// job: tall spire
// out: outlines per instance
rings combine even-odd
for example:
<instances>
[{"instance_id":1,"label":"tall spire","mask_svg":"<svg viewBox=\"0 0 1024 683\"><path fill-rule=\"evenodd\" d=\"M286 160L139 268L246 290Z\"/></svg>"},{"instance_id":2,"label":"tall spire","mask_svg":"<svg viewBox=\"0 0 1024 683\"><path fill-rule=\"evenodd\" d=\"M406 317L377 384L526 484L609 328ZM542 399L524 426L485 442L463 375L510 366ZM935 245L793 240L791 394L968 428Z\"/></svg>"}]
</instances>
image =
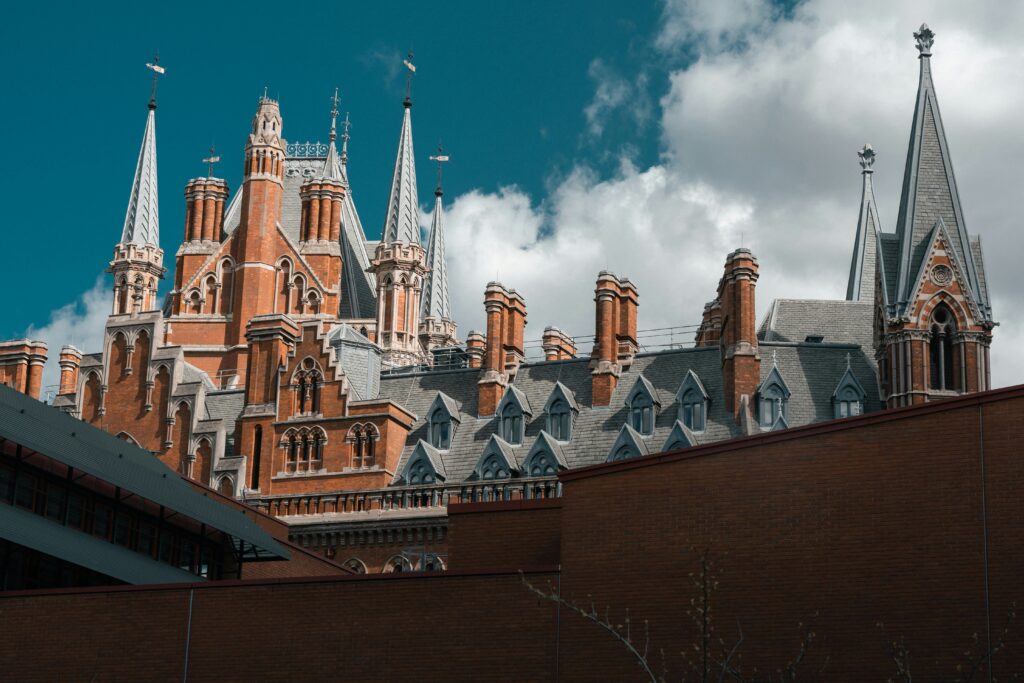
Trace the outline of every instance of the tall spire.
<instances>
[{"instance_id":1,"label":"tall spire","mask_svg":"<svg viewBox=\"0 0 1024 683\"><path fill-rule=\"evenodd\" d=\"M344 319L372 317L376 310L376 277L370 270L370 257L366 247L367 239L355 204L347 167L350 121L347 113L343 124L341 162L340 170L342 179L347 189L342 206L341 244L344 266L343 271L344 284L342 288L339 316Z\"/></svg>"},{"instance_id":2,"label":"tall spire","mask_svg":"<svg viewBox=\"0 0 1024 683\"><path fill-rule=\"evenodd\" d=\"M404 62L409 74L405 99L403 103L403 119L386 216L382 232L382 242L386 244L397 241L408 243L420 243L419 213L411 122L411 111L412 103L410 93L411 74L415 72L415 67L411 61L412 53Z\"/></svg>"},{"instance_id":3,"label":"tall spire","mask_svg":"<svg viewBox=\"0 0 1024 683\"><path fill-rule=\"evenodd\" d=\"M930 61L935 34L925 23L914 34L920 56L920 79L909 144L896 231L900 248L896 302L901 310L906 306L917 281L932 233L941 219L949 231L956 256L965 265L968 285L975 297L983 296L978 271L964 219L947 142L932 79Z\"/></svg>"},{"instance_id":4,"label":"tall spire","mask_svg":"<svg viewBox=\"0 0 1024 683\"><path fill-rule=\"evenodd\" d=\"M341 163L343 167L347 167L348 157L348 144L350 137L349 131L350 125L349 116L349 112L346 111L346 115L343 124L342 144L341 159Z\"/></svg>"},{"instance_id":5,"label":"tall spire","mask_svg":"<svg viewBox=\"0 0 1024 683\"><path fill-rule=\"evenodd\" d=\"M158 65L158 56L153 63L145 65L153 71L153 83L146 122L121 238L121 243L148 244L159 247L159 221L155 119L156 101L155 96L157 75L165 73L165 69Z\"/></svg>"},{"instance_id":6,"label":"tall spire","mask_svg":"<svg viewBox=\"0 0 1024 683\"><path fill-rule=\"evenodd\" d=\"M877 256L876 241L880 226L872 185L873 165L876 154L870 144L866 144L858 153L862 170L862 198L846 298L850 301L870 302L874 300Z\"/></svg>"},{"instance_id":7,"label":"tall spire","mask_svg":"<svg viewBox=\"0 0 1024 683\"><path fill-rule=\"evenodd\" d=\"M451 316L446 265L445 246L445 222L442 199L443 195L441 179L441 170L443 162L449 161L449 157L443 153L443 148L438 144L438 155L429 157L438 164L438 183L435 192L435 205L428 240L426 263L430 270L424 283L422 303L422 318L433 317L442 320L450 320Z\"/></svg>"},{"instance_id":8,"label":"tall spire","mask_svg":"<svg viewBox=\"0 0 1024 683\"><path fill-rule=\"evenodd\" d=\"M332 104L331 117L331 127L329 137L328 151L324 166L321 175L322 179L334 180L340 182L344 181L339 160L335 145L337 137L336 126L337 117L339 113L338 108L339 98L338 89L336 88L331 100Z\"/></svg>"}]
</instances>

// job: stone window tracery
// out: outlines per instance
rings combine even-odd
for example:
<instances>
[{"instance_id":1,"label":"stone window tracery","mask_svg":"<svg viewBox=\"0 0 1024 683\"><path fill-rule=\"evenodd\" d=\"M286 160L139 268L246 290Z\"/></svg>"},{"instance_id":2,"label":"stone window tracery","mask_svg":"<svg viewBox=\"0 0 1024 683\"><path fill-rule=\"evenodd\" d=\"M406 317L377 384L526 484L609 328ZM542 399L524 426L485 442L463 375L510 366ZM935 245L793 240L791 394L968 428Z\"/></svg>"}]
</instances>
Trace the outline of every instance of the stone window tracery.
<instances>
[{"instance_id":1,"label":"stone window tracery","mask_svg":"<svg viewBox=\"0 0 1024 683\"><path fill-rule=\"evenodd\" d=\"M939 304L932 313L929 344L931 389L950 391L958 389L954 369L954 340L956 333L955 317L945 304Z\"/></svg>"}]
</instances>

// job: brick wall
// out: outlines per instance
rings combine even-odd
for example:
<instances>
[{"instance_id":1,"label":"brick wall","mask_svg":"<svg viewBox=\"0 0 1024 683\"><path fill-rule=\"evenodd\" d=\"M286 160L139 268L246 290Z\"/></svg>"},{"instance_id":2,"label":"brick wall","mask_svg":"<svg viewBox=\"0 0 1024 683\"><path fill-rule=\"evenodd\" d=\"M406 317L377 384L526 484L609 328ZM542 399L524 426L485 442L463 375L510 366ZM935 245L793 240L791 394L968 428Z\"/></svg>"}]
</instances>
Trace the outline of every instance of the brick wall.
<instances>
[{"instance_id":1,"label":"brick wall","mask_svg":"<svg viewBox=\"0 0 1024 683\"><path fill-rule=\"evenodd\" d=\"M610 608L620 619L628 607L634 624L649 619L654 650L665 648L672 671L684 667L679 654L699 638L687 612L698 591L690 575L700 568L696 550L710 549L717 566L718 587L713 594L714 634L731 646L743 630L742 660L744 672L775 670L797 654L799 623L811 624L817 636L807 656L807 673L827 662L826 680L881 680L895 673L877 624L882 621L889 636L903 638L912 655L912 673L922 680L959 680L957 670L976 633L986 642L985 540L988 536L988 601L994 638L1004 623L1011 602L1024 603L1024 523L1019 492L1024 486L1024 465L1014 439L1024 411L1024 389L1018 388L763 436L683 452L568 473L563 482L561 577L564 596ZM566 618L561 636L564 669L575 680L625 680L636 671L626 658L594 657L594 646L615 647L578 618ZM997 678L1024 670L1024 623L1012 625L1006 649L993 658Z\"/></svg>"},{"instance_id":2,"label":"brick wall","mask_svg":"<svg viewBox=\"0 0 1024 683\"><path fill-rule=\"evenodd\" d=\"M515 568L557 564L559 556L561 499L542 499L493 503L474 503L450 504L448 510L448 567L452 570L475 570L493 567Z\"/></svg>"},{"instance_id":3,"label":"brick wall","mask_svg":"<svg viewBox=\"0 0 1024 683\"><path fill-rule=\"evenodd\" d=\"M19 628L8 630L0 647L0 665L6 679L22 681L184 681L185 653L188 642L188 681L411 680L463 681L500 680L555 681L556 611L551 603L537 600L523 588L518 574L453 573L424 575L403 574L269 582L233 582L195 586L56 592L34 597L8 593L0 598L0 619ZM550 570L529 573L533 583L545 584L553 575Z\"/></svg>"}]
</instances>

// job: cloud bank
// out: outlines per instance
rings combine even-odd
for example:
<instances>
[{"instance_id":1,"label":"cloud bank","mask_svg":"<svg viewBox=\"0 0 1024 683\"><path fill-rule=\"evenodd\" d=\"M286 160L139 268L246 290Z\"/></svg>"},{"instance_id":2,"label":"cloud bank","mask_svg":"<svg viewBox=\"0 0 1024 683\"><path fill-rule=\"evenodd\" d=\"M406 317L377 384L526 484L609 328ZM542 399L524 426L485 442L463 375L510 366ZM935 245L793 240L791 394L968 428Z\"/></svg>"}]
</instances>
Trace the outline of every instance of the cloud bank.
<instances>
[{"instance_id":1,"label":"cloud bank","mask_svg":"<svg viewBox=\"0 0 1024 683\"><path fill-rule=\"evenodd\" d=\"M1000 3L910 2L809 0L784 17L768 2L748 0L694 2L679 0L666 4L661 31L654 39L660 58L672 60L685 53L687 65L670 71L668 90L660 97L663 161L641 170L624 159L616 176L602 179L580 166L540 202L511 187L495 193L472 192L456 198L448 213L450 277L454 311L462 332L483 327L482 289L495 278L525 295L529 313L528 338L539 338L545 325L556 325L573 334L593 334L593 282L602 268L631 278L640 289L640 328L657 328L698 323L704 303L712 298L726 253L741 244L752 248L762 264L757 307L762 315L773 298L843 298L861 194L856 150L869 141L879 153L874 182L885 231L893 231L919 72L912 32L926 19L937 34L932 65L969 230L982 235L998 327L993 346L993 383L998 386L1024 382L1024 360L1015 351L1024 340L1024 308L1014 294L1013 261L1017 246L1016 196L1024 181L1018 113L1024 105L1024 89L1014 86L1024 65L1024 49L1016 38L1024 27L1024 11ZM589 72L596 82L594 99L583 112L591 133L600 134L602 121L617 107L635 106L627 93L630 77L596 61Z\"/></svg>"}]
</instances>

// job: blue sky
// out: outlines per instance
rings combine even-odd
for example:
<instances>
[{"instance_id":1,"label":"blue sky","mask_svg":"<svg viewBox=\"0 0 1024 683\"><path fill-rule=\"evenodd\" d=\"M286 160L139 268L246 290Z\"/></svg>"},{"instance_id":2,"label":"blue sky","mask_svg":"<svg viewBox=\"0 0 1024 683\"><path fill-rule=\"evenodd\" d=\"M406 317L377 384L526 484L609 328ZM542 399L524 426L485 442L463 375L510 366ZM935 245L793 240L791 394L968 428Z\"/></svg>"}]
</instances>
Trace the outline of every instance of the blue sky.
<instances>
[{"instance_id":1,"label":"blue sky","mask_svg":"<svg viewBox=\"0 0 1024 683\"><path fill-rule=\"evenodd\" d=\"M88 351L100 349L110 290L100 277L119 236L144 123L150 81L143 65L157 48L168 71L159 88L158 135L162 240L168 268L182 236L184 183L200 174L211 141L224 159L220 172L237 191L241 154L255 104L265 85L281 102L288 141L327 139L329 98L336 85L353 121L350 172L355 200L370 238L380 230L397 141L404 84L400 60L411 47L416 54L414 126L421 205L429 212L435 171L427 159L441 138L452 156L445 181L450 292L460 336L483 325L482 288L495 277L526 297L529 340L553 324L573 335L592 334L594 277L603 268L632 279L640 289L640 329L693 325L715 292L725 254L740 245L752 248L761 265L756 304L761 318L774 298L843 298L862 188L856 152L867 141L876 149L874 184L883 231L893 232L919 71L912 33L926 20L936 34L932 67L968 229L982 237L997 329L992 351L994 386L1024 381L1024 300L1018 293L1019 191L1024 184L1024 146L1019 113L1023 108L1024 4L986 0L801 0L652 0L646 3L322 3L314 7L248 4L13 5L0 25L0 73L6 86L5 261L0 339L27 334L48 341L52 354L69 341Z\"/></svg>"},{"instance_id":2,"label":"blue sky","mask_svg":"<svg viewBox=\"0 0 1024 683\"><path fill-rule=\"evenodd\" d=\"M414 126L421 199L427 204L435 175L427 159L440 139L453 159L445 171L448 194L518 185L536 197L582 159L596 168L614 165L622 147L641 163L655 162L658 150L657 128L626 117L597 141L580 136L587 123L583 109L595 92L589 66L598 58L607 69L630 71L647 58L662 9L658 3L330 3L316 3L314 14L298 15L280 4L205 3L190 10L179 3L18 4L6 10L0 37L0 75L17 105L6 107L7 147L17 172L6 174L7 252L25 256L9 260L0 278L5 289L34 278L40 269L39 235L46 234L47 268L61 276L41 279L33 297L14 297L5 302L0 337L14 336L90 287L119 237L149 96L149 72L143 67L156 49L168 71L159 84L158 143L162 243L170 266L182 233L184 203L181 194L187 179L206 172L201 161L212 142L224 160L218 171L237 190L242 150L255 103L264 86L281 101L287 140L327 140L329 96L339 86L343 111L351 111L350 175L363 222L371 239L380 231L397 141L404 87L401 59L409 48L415 51ZM49 178L60 192L49 192L39 181Z\"/></svg>"}]
</instances>

